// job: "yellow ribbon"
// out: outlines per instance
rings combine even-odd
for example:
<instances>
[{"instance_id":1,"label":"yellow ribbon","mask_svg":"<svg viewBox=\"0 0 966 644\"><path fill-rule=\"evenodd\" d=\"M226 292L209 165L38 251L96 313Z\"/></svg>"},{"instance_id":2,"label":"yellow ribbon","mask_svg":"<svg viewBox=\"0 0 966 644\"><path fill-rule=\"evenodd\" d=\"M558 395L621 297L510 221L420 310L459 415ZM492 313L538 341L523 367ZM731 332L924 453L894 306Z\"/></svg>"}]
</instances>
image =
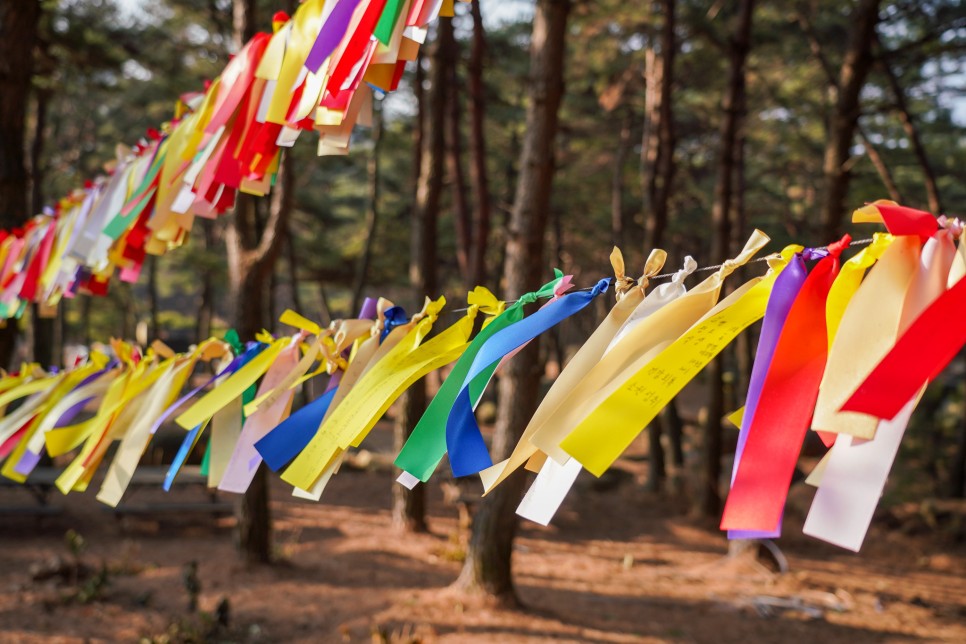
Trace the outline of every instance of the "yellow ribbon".
<instances>
[{"instance_id":1,"label":"yellow ribbon","mask_svg":"<svg viewBox=\"0 0 966 644\"><path fill-rule=\"evenodd\" d=\"M424 375L455 360L468 346L478 308L472 304L463 318L430 340L423 342L445 301L442 297L434 303L428 303L422 314L415 316L411 329L397 345L374 362L325 421L314 438L283 474L283 479L301 489L308 490L314 485L328 463L342 450L359 445L378 420L401 393Z\"/></svg>"}]
</instances>

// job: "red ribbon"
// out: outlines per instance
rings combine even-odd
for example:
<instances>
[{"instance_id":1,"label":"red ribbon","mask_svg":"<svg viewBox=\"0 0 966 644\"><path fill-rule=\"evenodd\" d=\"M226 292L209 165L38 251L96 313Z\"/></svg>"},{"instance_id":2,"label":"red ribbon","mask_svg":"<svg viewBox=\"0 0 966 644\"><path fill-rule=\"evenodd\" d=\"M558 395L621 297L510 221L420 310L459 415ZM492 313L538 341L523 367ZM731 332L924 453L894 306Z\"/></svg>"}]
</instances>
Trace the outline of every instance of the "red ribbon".
<instances>
[{"instance_id":1,"label":"red ribbon","mask_svg":"<svg viewBox=\"0 0 966 644\"><path fill-rule=\"evenodd\" d=\"M790 310L780 335L763 385L759 402L749 429L748 438L725 507L720 527L725 530L772 531L779 526L789 486L805 435L809 427L826 363L828 346L825 312L828 292L840 268L839 255L851 240L847 235L839 242L830 246L828 256L820 260L807 277Z\"/></svg>"},{"instance_id":2,"label":"red ribbon","mask_svg":"<svg viewBox=\"0 0 966 644\"><path fill-rule=\"evenodd\" d=\"M875 204L888 231L894 235L917 235L924 240L932 236L938 228L938 223L936 219L931 213L903 206L881 203Z\"/></svg>"},{"instance_id":3,"label":"red ribbon","mask_svg":"<svg viewBox=\"0 0 966 644\"><path fill-rule=\"evenodd\" d=\"M914 321L889 352L843 406L841 410L865 413L881 418L893 419L906 403L930 380L934 378L949 364L966 342L966 279L960 279L954 286L939 297Z\"/></svg>"}]
</instances>

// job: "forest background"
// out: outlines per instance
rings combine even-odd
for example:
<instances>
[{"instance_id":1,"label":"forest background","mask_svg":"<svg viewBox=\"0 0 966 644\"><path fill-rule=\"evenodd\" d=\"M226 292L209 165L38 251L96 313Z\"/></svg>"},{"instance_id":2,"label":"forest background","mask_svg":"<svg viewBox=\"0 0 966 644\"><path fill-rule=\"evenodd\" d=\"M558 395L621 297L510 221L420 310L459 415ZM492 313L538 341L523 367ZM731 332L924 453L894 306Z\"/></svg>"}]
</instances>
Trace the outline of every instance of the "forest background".
<instances>
[{"instance_id":1,"label":"forest background","mask_svg":"<svg viewBox=\"0 0 966 644\"><path fill-rule=\"evenodd\" d=\"M214 222L198 222L188 247L150 261L140 284L113 283L106 299L80 297L62 304L53 320L27 316L17 357L33 357L46 364L61 362L65 348L120 337L143 341L159 337L177 349L235 326L246 338L262 327L281 331L276 318L287 307L323 321L352 316L365 296L385 296L415 312L426 295L444 294L455 303L476 283L511 298L560 268L582 287L609 273L611 246L622 248L630 275L640 270L649 248L667 248L673 268L689 253L702 265L717 264L737 250L754 227L769 233L775 249L791 241L821 246L847 230L869 236L847 225L850 209L883 196L937 213L955 214L966 193L966 14L956 0L740 1L658 0L646 3L542 1L457 3L455 18L441 18L397 93L377 102L375 126L356 130L349 156L316 158L313 144L300 141L288 156L271 198L240 201L236 213ZM1 70L4 84L1 225L15 226L102 171L118 143L132 144L170 117L178 95L202 88L254 31L268 29L275 10L295 10L292 0L43 0L2 0ZM682 462L682 431L690 431L704 458L692 501L696 510L712 517L719 512L724 413L740 406L754 348L747 333L702 376L708 395L695 409L673 406L649 430L649 486L658 490ZM966 491L966 436L961 379L935 393L921 452L934 491L961 497ZM510 368L498 391L495 451L504 450L533 402L540 370ZM560 365L596 324L587 314L540 342L538 364ZM396 420L404 433L426 401L420 386L409 393ZM509 546L503 546L506 570L494 579L474 579L497 594L509 593ZM419 513L401 497L400 522L419 528ZM23 105L10 107L18 81Z\"/></svg>"}]
</instances>

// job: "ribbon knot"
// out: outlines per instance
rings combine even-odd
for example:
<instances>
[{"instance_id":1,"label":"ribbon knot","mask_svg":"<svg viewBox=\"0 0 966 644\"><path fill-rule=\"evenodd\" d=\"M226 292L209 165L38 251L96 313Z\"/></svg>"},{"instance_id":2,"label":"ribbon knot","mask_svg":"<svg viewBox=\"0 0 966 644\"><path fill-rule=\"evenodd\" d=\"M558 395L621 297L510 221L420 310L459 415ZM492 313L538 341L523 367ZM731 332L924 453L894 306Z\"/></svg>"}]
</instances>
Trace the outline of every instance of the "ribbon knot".
<instances>
[{"instance_id":1,"label":"ribbon knot","mask_svg":"<svg viewBox=\"0 0 966 644\"><path fill-rule=\"evenodd\" d=\"M477 306L480 311L489 316L495 316L501 314L505 308L505 303L497 298L493 293L483 286L477 286L467 294L467 302L469 306Z\"/></svg>"},{"instance_id":2,"label":"ribbon knot","mask_svg":"<svg viewBox=\"0 0 966 644\"><path fill-rule=\"evenodd\" d=\"M427 297L425 298L424 305L421 311L413 316L410 322L419 322L428 318L430 322L434 322L445 305L445 297L442 296L435 301Z\"/></svg>"},{"instance_id":3,"label":"ribbon knot","mask_svg":"<svg viewBox=\"0 0 966 644\"><path fill-rule=\"evenodd\" d=\"M815 248L806 248L801 251L802 258L807 261L811 261L823 259L829 255L828 249L824 247L819 247Z\"/></svg>"},{"instance_id":4,"label":"ribbon knot","mask_svg":"<svg viewBox=\"0 0 966 644\"><path fill-rule=\"evenodd\" d=\"M573 287L573 275L565 275L560 278L557 285L554 290L554 299L558 299L564 295L569 290Z\"/></svg>"},{"instance_id":5,"label":"ribbon knot","mask_svg":"<svg viewBox=\"0 0 966 644\"><path fill-rule=\"evenodd\" d=\"M852 239L850 235L845 234L841 239L831 244L829 244L827 248L828 254L834 258L838 258L844 250L848 248L851 244Z\"/></svg>"},{"instance_id":6,"label":"ribbon knot","mask_svg":"<svg viewBox=\"0 0 966 644\"><path fill-rule=\"evenodd\" d=\"M945 215L941 215L938 219L939 226L949 231L953 238L958 239L963 235L964 224L960 219L952 217L948 217Z\"/></svg>"},{"instance_id":7,"label":"ribbon knot","mask_svg":"<svg viewBox=\"0 0 966 644\"><path fill-rule=\"evenodd\" d=\"M636 284L633 279L626 276L625 271L625 266L622 254L619 248L615 246L610 255L610 259L615 275L615 293L618 300Z\"/></svg>"},{"instance_id":8,"label":"ribbon knot","mask_svg":"<svg viewBox=\"0 0 966 644\"><path fill-rule=\"evenodd\" d=\"M405 310L399 306L392 306L383 313L383 317L381 321L381 329L379 332L380 342L395 328L403 325L408 322Z\"/></svg>"},{"instance_id":9,"label":"ribbon knot","mask_svg":"<svg viewBox=\"0 0 966 644\"><path fill-rule=\"evenodd\" d=\"M726 259L721 265L719 271L724 275L729 275L746 262L731 259Z\"/></svg>"},{"instance_id":10,"label":"ribbon knot","mask_svg":"<svg viewBox=\"0 0 966 644\"><path fill-rule=\"evenodd\" d=\"M644 291L649 286L649 282L652 277L658 274L666 262L667 256L666 250L658 249L653 249L649 255L645 265L643 273L636 284ZM618 292L618 298L622 295Z\"/></svg>"},{"instance_id":11,"label":"ribbon knot","mask_svg":"<svg viewBox=\"0 0 966 644\"><path fill-rule=\"evenodd\" d=\"M684 259L682 268L674 273L671 278L672 284L679 285L697 269L697 262L688 254Z\"/></svg>"},{"instance_id":12,"label":"ribbon knot","mask_svg":"<svg viewBox=\"0 0 966 644\"><path fill-rule=\"evenodd\" d=\"M591 296L595 297L606 291L612 280L612 278L601 278L596 285L592 288L591 292Z\"/></svg>"}]
</instances>

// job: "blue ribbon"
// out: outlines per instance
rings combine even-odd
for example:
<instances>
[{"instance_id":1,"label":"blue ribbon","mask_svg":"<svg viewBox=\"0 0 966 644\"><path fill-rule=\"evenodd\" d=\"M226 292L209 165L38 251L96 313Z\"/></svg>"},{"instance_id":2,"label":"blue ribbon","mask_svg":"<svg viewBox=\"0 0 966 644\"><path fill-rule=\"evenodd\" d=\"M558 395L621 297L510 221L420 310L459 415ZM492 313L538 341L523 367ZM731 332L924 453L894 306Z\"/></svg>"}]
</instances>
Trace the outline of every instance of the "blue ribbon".
<instances>
[{"instance_id":1,"label":"blue ribbon","mask_svg":"<svg viewBox=\"0 0 966 644\"><path fill-rule=\"evenodd\" d=\"M204 427L206 423L201 423L188 432L165 476L163 484L163 488L165 492L169 492L175 478L195 445L198 435Z\"/></svg>"},{"instance_id":2,"label":"blue ribbon","mask_svg":"<svg viewBox=\"0 0 966 644\"><path fill-rule=\"evenodd\" d=\"M277 472L302 451L316 434L338 388L332 388L321 396L298 410L273 429L255 444L256 449L270 469Z\"/></svg>"},{"instance_id":3,"label":"blue ribbon","mask_svg":"<svg viewBox=\"0 0 966 644\"><path fill-rule=\"evenodd\" d=\"M530 341L586 307L600 294L606 291L612 279L606 278L601 280L588 292L584 291L567 294L524 319L496 333L481 347L464 379L448 418L446 429L446 443L453 475L457 477L475 474L491 466L492 461L473 412L472 393L469 386L478 375L494 368L505 355Z\"/></svg>"}]
</instances>

